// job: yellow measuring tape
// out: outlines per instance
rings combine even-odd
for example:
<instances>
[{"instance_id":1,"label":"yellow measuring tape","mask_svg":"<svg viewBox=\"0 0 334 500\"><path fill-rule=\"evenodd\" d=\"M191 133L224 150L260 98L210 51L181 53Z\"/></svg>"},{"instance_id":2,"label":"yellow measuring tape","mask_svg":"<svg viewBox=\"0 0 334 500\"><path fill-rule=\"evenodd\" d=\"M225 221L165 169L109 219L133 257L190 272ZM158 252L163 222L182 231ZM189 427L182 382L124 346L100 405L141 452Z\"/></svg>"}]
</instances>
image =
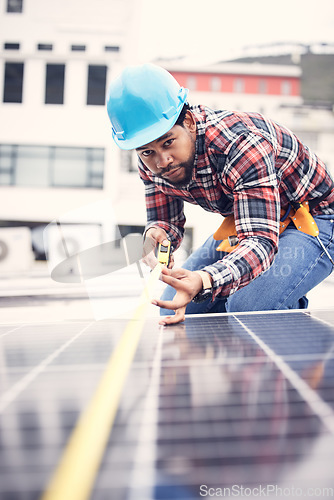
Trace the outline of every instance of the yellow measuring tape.
<instances>
[{"instance_id":1,"label":"yellow measuring tape","mask_svg":"<svg viewBox=\"0 0 334 500\"><path fill-rule=\"evenodd\" d=\"M152 272L140 298L140 302L132 318L128 323L110 359L96 391L87 408L82 415L73 431L59 464L41 500L85 500L89 498L105 449L116 414L123 387L139 342L145 319L145 312L150 303L156 282L159 278L163 264L158 263Z\"/></svg>"}]
</instances>

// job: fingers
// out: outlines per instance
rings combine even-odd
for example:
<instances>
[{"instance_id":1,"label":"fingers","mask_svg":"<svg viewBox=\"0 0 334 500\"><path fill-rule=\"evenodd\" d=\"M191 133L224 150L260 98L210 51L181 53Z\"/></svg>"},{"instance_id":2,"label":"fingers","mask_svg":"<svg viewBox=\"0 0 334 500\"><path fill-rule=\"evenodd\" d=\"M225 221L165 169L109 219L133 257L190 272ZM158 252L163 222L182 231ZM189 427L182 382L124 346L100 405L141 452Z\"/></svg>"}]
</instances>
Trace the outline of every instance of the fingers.
<instances>
[{"instance_id":1,"label":"fingers","mask_svg":"<svg viewBox=\"0 0 334 500\"><path fill-rule=\"evenodd\" d=\"M168 240L167 233L161 228L156 227L152 227L146 232L145 239L149 239L148 238L152 239L155 243L155 245L158 243L164 244L168 244Z\"/></svg>"},{"instance_id":2,"label":"fingers","mask_svg":"<svg viewBox=\"0 0 334 500\"><path fill-rule=\"evenodd\" d=\"M168 269L172 269L174 266L174 256L172 252L170 255L170 260L168 265Z\"/></svg>"},{"instance_id":3,"label":"fingers","mask_svg":"<svg viewBox=\"0 0 334 500\"><path fill-rule=\"evenodd\" d=\"M169 268L164 267L161 272L161 274L165 277L167 276L171 278L172 279L180 280L188 277L191 272L182 268L169 269Z\"/></svg>"},{"instance_id":4,"label":"fingers","mask_svg":"<svg viewBox=\"0 0 334 500\"><path fill-rule=\"evenodd\" d=\"M171 269L163 268L161 272L160 279L165 283L171 286L178 291L186 293L190 296L192 292L192 285L188 278L193 274L189 271L181 268Z\"/></svg>"},{"instance_id":5,"label":"fingers","mask_svg":"<svg viewBox=\"0 0 334 500\"><path fill-rule=\"evenodd\" d=\"M189 289L189 284L179 279L172 276L161 273L160 279L165 283L173 287L175 290L185 292L189 294L190 290Z\"/></svg>"},{"instance_id":6,"label":"fingers","mask_svg":"<svg viewBox=\"0 0 334 500\"><path fill-rule=\"evenodd\" d=\"M164 326L176 324L181 322L185 320L185 311L186 307L182 307L182 308L177 309L174 316L167 316L160 320L159 324Z\"/></svg>"},{"instance_id":7,"label":"fingers","mask_svg":"<svg viewBox=\"0 0 334 500\"><path fill-rule=\"evenodd\" d=\"M158 262L155 254L156 246L160 243L166 246L168 245L168 240L166 232L162 229L157 227L151 227L146 233L144 241L142 258L143 262L147 265L153 270ZM173 266L174 259L173 258L172 263Z\"/></svg>"},{"instance_id":8,"label":"fingers","mask_svg":"<svg viewBox=\"0 0 334 500\"><path fill-rule=\"evenodd\" d=\"M165 309L169 309L176 310L187 305L187 303L182 297L178 299L176 295L172 301L164 301L159 299L155 299L151 302L152 304Z\"/></svg>"}]
</instances>

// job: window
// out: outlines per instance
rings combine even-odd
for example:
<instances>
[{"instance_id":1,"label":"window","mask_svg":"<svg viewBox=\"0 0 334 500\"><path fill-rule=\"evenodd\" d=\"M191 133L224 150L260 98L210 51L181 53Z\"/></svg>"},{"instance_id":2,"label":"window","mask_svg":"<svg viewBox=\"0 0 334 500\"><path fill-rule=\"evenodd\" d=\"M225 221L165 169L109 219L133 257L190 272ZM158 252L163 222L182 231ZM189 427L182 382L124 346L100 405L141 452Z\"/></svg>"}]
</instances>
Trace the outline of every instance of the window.
<instances>
[{"instance_id":1,"label":"window","mask_svg":"<svg viewBox=\"0 0 334 500\"><path fill-rule=\"evenodd\" d=\"M12 103L22 103L23 78L23 73L24 67L23 63L11 63L7 62L5 65L5 78L4 85L3 102Z\"/></svg>"},{"instance_id":2,"label":"window","mask_svg":"<svg viewBox=\"0 0 334 500\"><path fill-rule=\"evenodd\" d=\"M86 51L86 46L84 45L71 45L71 50L74 51L82 51L82 52Z\"/></svg>"},{"instance_id":3,"label":"window","mask_svg":"<svg viewBox=\"0 0 334 500\"><path fill-rule=\"evenodd\" d=\"M49 185L49 169L48 160L49 152L47 147L21 146L14 146L13 151L14 165L13 163L14 179L15 185L41 187Z\"/></svg>"},{"instance_id":4,"label":"window","mask_svg":"<svg viewBox=\"0 0 334 500\"><path fill-rule=\"evenodd\" d=\"M23 7L23 0L7 0L7 13L22 13Z\"/></svg>"},{"instance_id":5,"label":"window","mask_svg":"<svg viewBox=\"0 0 334 500\"><path fill-rule=\"evenodd\" d=\"M291 95L291 82L287 80L283 80L281 84L281 94L284 95Z\"/></svg>"},{"instance_id":6,"label":"window","mask_svg":"<svg viewBox=\"0 0 334 500\"><path fill-rule=\"evenodd\" d=\"M53 50L53 46L52 44L40 43L37 45L37 49L40 51L51 51Z\"/></svg>"},{"instance_id":7,"label":"window","mask_svg":"<svg viewBox=\"0 0 334 500\"><path fill-rule=\"evenodd\" d=\"M245 84L243 79L241 78L236 78L234 81L234 92L239 93L243 93L245 88Z\"/></svg>"},{"instance_id":8,"label":"window","mask_svg":"<svg viewBox=\"0 0 334 500\"><path fill-rule=\"evenodd\" d=\"M137 172L138 170L137 166L138 162L138 157L136 152L131 150L122 150L120 151L121 157L121 169L124 171L133 172Z\"/></svg>"},{"instance_id":9,"label":"window","mask_svg":"<svg viewBox=\"0 0 334 500\"><path fill-rule=\"evenodd\" d=\"M210 83L211 91L214 92L219 92L221 89L221 79L218 77L212 77Z\"/></svg>"},{"instance_id":10,"label":"window","mask_svg":"<svg viewBox=\"0 0 334 500\"><path fill-rule=\"evenodd\" d=\"M118 53L120 51L120 47L118 46L105 46L104 49L107 52L113 52Z\"/></svg>"},{"instance_id":11,"label":"window","mask_svg":"<svg viewBox=\"0 0 334 500\"><path fill-rule=\"evenodd\" d=\"M105 105L105 92L106 84L107 66L97 65L89 65L88 70L88 77L87 100L87 105Z\"/></svg>"},{"instance_id":12,"label":"window","mask_svg":"<svg viewBox=\"0 0 334 500\"><path fill-rule=\"evenodd\" d=\"M196 77L192 75L191 75L187 77L186 83L186 87L190 90L196 90Z\"/></svg>"},{"instance_id":13,"label":"window","mask_svg":"<svg viewBox=\"0 0 334 500\"><path fill-rule=\"evenodd\" d=\"M104 149L100 148L84 148L48 146L0 145L0 185L10 185L38 187L89 188L102 189L103 185L104 159Z\"/></svg>"},{"instance_id":14,"label":"window","mask_svg":"<svg viewBox=\"0 0 334 500\"><path fill-rule=\"evenodd\" d=\"M50 164L52 172L51 181L51 185L61 187L90 188L102 189L103 185L104 155L104 150L100 148L82 148L60 147L51 147Z\"/></svg>"},{"instance_id":15,"label":"window","mask_svg":"<svg viewBox=\"0 0 334 500\"><path fill-rule=\"evenodd\" d=\"M19 50L20 48L20 44L18 43L4 43L4 49L7 50Z\"/></svg>"},{"instance_id":16,"label":"window","mask_svg":"<svg viewBox=\"0 0 334 500\"><path fill-rule=\"evenodd\" d=\"M15 161L15 158L13 158L14 152L11 145L0 145L0 185L8 185L13 184L13 178L14 173L13 169L13 165Z\"/></svg>"},{"instance_id":17,"label":"window","mask_svg":"<svg viewBox=\"0 0 334 500\"><path fill-rule=\"evenodd\" d=\"M260 94L266 94L268 91L267 85L267 81L262 79L258 81L258 90Z\"/></svg>"},{"instance_id":18,"label":"window","mask_svg":"<svg viewBox=\"0 0 334 500\"><path fill-rule=\"evenodd\" d=\"M53 158L52 162L53 168L53 185L67 187L78 187L103 188L104 150L95 148L81 148L55 147L53 150Z\"/></svg>"},{"instance_id":19,"label":"window","mask_svg":"<svg viewBox=\"0 0 334 500\"><path fill-rule=\"evenodd\" d=\"M64 100L64 86L65 68L65 64L47 64L46 69L46 77L45 100L45 104L63 104Z\"/></svg>"},{"instance_id":20,"label":"window","mask_svg":"<svg viewBox=\"0 0 334 500\"><path fill-rule=\"evenodd\" d=\"M78 187L83 187L86 185L87 175L86 168L82 168L86 161L86 149L81 149L61 147L57 147L52 149L52 161L53 169L52 184L58 186L74 185Z\"/></svg>"},{"instance_id":21,"label":"window","mask_svg":"<svg viewBox=\"0 0 334 500\"><path fill-rule=\"evenodd\" d=\"M103 181L104 159L104 150L101 148L87 148L87 183L90 187L99 188L103 188Z\"/></svg>"}]
</instances>

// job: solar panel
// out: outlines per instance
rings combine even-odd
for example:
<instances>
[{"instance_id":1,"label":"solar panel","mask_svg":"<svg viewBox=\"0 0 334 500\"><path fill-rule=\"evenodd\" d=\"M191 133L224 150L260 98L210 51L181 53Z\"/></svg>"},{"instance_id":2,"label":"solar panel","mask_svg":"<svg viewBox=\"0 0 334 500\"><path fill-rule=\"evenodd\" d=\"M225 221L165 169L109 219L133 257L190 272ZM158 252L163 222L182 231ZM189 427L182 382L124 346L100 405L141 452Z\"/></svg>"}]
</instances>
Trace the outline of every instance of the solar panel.
<instances>
[{"instance_id":1,"label":"solar panel","mask_svg":"<svg viewBox=\"0 0 334 500\"><path fill-rule=\"evenodd\" d=\"M159 328L157 318L148 318L124 388L115 421L91 497L95 500L196 499L217 496L248 498L323 498L334 491L333 462L334 450L334 311L322 311L227 314L188 316L183 324ZM124 330L127 320L112 319L101 321L66 321L62 322L0 325L0 500L37 500L46 487L78 418L91 398L110 356Z\"/></svg>"}]
</instances>

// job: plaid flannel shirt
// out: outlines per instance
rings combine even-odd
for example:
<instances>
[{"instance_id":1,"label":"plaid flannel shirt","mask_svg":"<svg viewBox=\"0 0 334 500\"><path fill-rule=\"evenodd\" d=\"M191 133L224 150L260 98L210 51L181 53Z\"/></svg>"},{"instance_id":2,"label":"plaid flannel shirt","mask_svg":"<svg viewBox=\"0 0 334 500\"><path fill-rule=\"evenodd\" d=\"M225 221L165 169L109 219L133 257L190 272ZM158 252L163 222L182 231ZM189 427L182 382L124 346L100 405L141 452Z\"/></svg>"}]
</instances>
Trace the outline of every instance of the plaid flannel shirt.
<instances>
[{"instance_id":1,"label":"plaid flannel shirt","mask_svg":"<svg viewBox=\"0 0 334 500\"><path fill-rule=\"evenodd\" d=\"M192 177L187 186L179 188L156 176L139 160L139 174L144 183L148 223L146 228L157 226L165 229L175 250L179 246L183 236L185 220L183 208L185 201L199 205L205 210L225 215L234 214L237 232L240 244L234 250L212 265L202 268L213 277L213 300L219 294L226 297L247 284L268 269L272 263L278 247L280 210L288 207L290 201L303 201L321 197L334 184L324 163L303 144L292 132L257 113L215 111L203 106L192 106L191 110L195 116L197 129L195 162ZM313 215L334 213L334 189L331 193L312 210Z\"/></svg>"}]
</instances>

